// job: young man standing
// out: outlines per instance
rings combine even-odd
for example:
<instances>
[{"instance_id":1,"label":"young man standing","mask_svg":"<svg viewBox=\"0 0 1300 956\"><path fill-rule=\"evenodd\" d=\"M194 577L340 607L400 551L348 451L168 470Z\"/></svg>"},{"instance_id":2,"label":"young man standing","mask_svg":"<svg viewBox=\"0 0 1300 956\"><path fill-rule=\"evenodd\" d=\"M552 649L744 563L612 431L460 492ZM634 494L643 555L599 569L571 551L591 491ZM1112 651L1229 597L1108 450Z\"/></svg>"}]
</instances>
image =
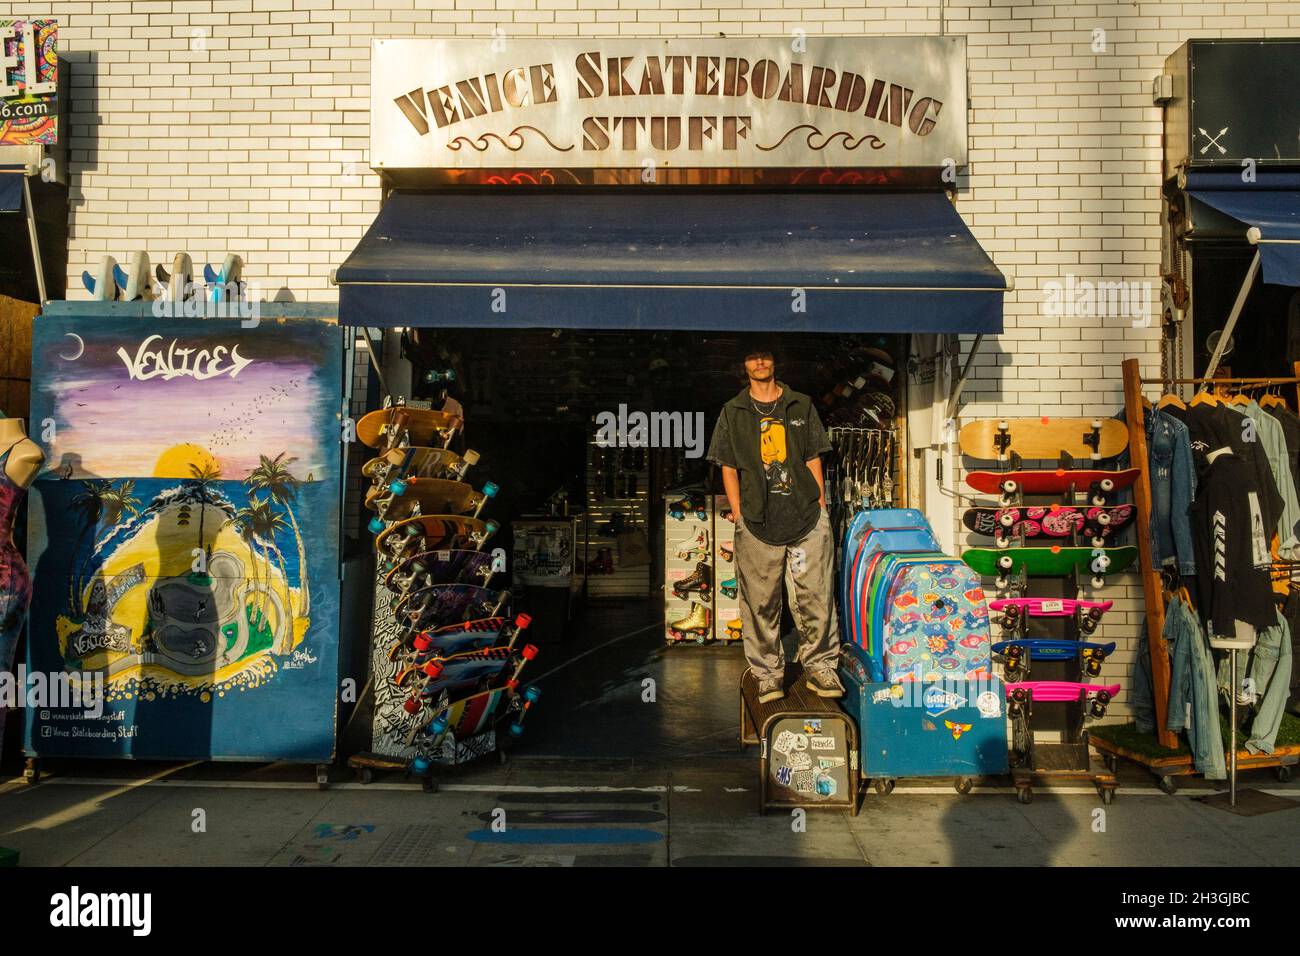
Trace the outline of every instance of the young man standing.
<instances>
[{"instance_id":1,"label":"young man standing","mask_svg":"<svg viewBox=\"0 0 1300 956\"><path fill-rule=\"evenodd\" d=\"M764 702L783 697L784 658L780 638L783 580L791 593L791 611L799 632L798 659L805 669L807 686L821 697L840 697L845 693L837 675L838 637L832 593L833 540L826 505L820 456L832 447L811 399L776 380L774 355L769 347L760 345L742 350L748 386L722 408L707 457L722 469L723 483L735 517L735 559L746 656L759 682L759 701Z\"/></svg>"}]
</instances>

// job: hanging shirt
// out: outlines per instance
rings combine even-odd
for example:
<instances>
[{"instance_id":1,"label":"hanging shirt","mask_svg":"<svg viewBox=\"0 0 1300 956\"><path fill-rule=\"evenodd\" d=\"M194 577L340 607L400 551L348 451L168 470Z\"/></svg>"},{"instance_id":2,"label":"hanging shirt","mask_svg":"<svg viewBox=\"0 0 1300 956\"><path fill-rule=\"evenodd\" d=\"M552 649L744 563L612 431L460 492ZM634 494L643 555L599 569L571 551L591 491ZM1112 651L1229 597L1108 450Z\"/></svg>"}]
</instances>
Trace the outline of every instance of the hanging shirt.
<instances>
[{"instance_id":1,"label":"hanging shirt","mask_svg":"<svg viewBox=\"0 0 1300 956\"><path fill-rule=\"evenodd\" d=\"M1242 621L1259 629L1273 625L1277 620L1270 577L1269 526L1266 521L1261 497L1253 481L1248 464L1229 452L1220 451L1211 455L1208 469L1190 510L1196 557L1199 603L1212 635L1235 635L1235 621Z\"/></svg>"},{"instance_id":2,"label":"hanging shirt","mask_svg":"<svg viewBox=\"0 0 1300 956\"><path fill-rule=\"evenodd\" d=\"M1228 405L1229 412L1237 410L1254 424L1254 454L1268 464L1269 475L1278 491L1282 505L1275 527L1278 535L1281 554L1289 558L1294 555L1298 543L1296 529L1300 522L1300 507L1287 453L1287 448L1281 425L1253 400L1244 406ZM1250 429L1242 428L1243 442L1251 437Z\"/></svg>"}]
</instances>

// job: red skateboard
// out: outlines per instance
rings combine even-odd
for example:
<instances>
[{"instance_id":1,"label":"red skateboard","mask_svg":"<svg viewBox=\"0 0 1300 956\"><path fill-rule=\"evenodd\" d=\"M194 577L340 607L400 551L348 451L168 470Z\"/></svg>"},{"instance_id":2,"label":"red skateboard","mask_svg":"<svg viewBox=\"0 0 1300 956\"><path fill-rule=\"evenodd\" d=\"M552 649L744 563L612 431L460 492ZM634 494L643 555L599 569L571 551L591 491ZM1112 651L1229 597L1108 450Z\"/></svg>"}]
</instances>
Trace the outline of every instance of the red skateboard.
<instances>
[{"instance_id":1,"label":"red skateboard","mask_svg":"<svg viewBox=\"0 0 1300 956\"><path fill-rule=\"evenodd\" d=\"M1003 472L987 471L973 471L966 473L965 480L970 487L987 494L999 494L1003 502L1008 504L1018 496L1026 494L1035 495L1064 494L1073 490L1077 493L1089 492L1092 504L1099 507L1107 504L1108 497L1114 492L1130 487L1138 476L1138 469L1129 469L1121 471L1056 469Z\"/></svg>"}]
</instances>

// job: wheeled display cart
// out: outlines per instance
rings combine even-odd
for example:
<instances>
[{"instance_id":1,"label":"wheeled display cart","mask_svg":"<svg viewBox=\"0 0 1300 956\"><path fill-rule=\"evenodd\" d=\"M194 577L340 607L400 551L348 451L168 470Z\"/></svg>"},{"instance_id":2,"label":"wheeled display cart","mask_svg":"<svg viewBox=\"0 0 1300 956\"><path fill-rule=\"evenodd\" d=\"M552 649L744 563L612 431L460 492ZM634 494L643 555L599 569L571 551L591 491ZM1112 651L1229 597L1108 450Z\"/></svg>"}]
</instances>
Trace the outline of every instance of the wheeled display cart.
<instances>
[{"instance_id":1,"label":"wheeled display cart","mask_svg":"<svg viewBox=\"0 0 1300 956\"><path fill-rule=\"evenodd\" d=\"M1117 769L1120 758L1139 765L1153 773L1160 790L1172 795L1179 789L1179 779L1200 774L1194 768L1191 754L1182 743L1176 751L1151 744L1149 735L1140 734L1134 724L1104 725L1093 728L1090 737L1091 746L1099 752L1104 763L1113 772ZM1277 745L1272 754L1256 754L1241 748L1237 752L1237 770L1272 769L1278 781L1285 783L1292 779L1294 767L1300 763L1300 744Z\"/></svg>"}]
</instances>

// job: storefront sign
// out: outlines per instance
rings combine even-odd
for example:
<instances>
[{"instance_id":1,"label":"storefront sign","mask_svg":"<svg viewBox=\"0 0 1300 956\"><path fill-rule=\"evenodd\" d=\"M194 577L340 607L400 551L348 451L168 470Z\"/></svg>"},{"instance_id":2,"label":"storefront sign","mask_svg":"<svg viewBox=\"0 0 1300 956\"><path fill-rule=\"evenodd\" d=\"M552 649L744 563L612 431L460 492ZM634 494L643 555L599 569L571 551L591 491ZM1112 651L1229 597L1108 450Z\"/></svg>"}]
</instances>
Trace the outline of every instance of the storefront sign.
<instances>
[{"instance_id":1,"label":"storefront sign","mask_svg":"<svg viewBox=\"0 0 1300 956\"><path fill-rule=\"evenodd\" d=\"M372 49L372 166L378 169L741 167L956 167L966 163L965 40L961 37L889 37L719 39L448 40L422 39L375 40Z\"/></svg>"},{"instance_id":2,"label":"storefront sign","mask_svg":"<svg viewBox=\"0 0 1300 956\"><path fill-rule=\"evenodd\" d=\"M0 64L4 72L0 79L0 146L53 145L57 140L56 97L57 73L57 22L53 20L0 20Z\"/></svg>"}]
</instances>

